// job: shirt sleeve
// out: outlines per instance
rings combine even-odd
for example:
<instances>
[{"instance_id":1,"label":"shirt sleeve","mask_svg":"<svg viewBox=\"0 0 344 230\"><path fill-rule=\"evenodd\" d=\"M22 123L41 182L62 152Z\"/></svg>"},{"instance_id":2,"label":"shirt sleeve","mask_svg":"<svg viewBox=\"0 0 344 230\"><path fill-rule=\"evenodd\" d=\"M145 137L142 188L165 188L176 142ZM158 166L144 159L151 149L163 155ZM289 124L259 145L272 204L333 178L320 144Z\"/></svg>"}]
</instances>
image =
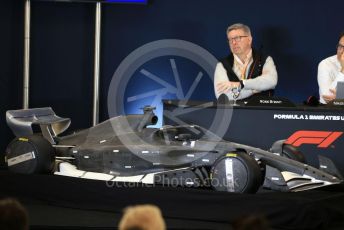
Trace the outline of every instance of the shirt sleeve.
<instances>
[{"instance_id":1,"label":"shirt sleeve","mask_svg":"<svg viewBox=\"0 0 344 230\"><path fill-rule=\"evenodd\" d=\"M215 69L214 78L214 90L216 98L218 98L220 95L216 88L216 85L221 82L226 81L228 82L229 80L227 76L227 73L223 65L219 62L216 67ZM246 87L242 89L239 95L238 100L246 98L252 95L253 94L253 90L249 89L246 89ZM229 100L233 100L233 96L230 90L224 94L226 94L228 96Z\"/></svg>"},{"instance_id":2,"label":"shirt sleeve","mask_svg":"<svg viewBox=\"0 0 344 230\"><path fill-rule=\"evenodd\" d=\"M334 79L332 79L330 73L330 69L328 65L326 65L326 63L324 60L320 62L318 66L318 72L317 79L319 88L319 92L320 102L322 103L326 103L324 99L323 100L323 95L329 95L331 94L329 89L333 87L332 85L334 81Z\"/></svg>"},{"instance_id":3,"label":"shirt sleeve","mask_svg":"<svg viewBox=\"0 0 344 230\"><path fill-rule=\"evenodd\" d=\"M214 76L214 90L216 98L217 98L221 95L220 94L217 90L217 87L216 87L218 83L226 81L229 81L227 75L226 71L222 64L222 63L218 62L216 66Z\"/></svg>"},{"instance_id":4,"label":"shirt sleeve","mask_svg":"<svg viewBox=\"0 0 344 230\"><path fill-rule=\"evenodd\" d=\"M266 60L263 67L262 74L262 75L252 79L247 79L243 81L245 87L244 88L256 91L263 91L275 88L277 84L278 78L276 67L272 58L269 56Z\"/></svg>"},{"instance_id":5,"label":"shirt sleeve","mask_svg":"<svg viewBox=\"0 0 344 230\"><path fill-rule=\"evenodd\" d=\"M338 81L344 81L344 74L339 71L334 64L332 66L329 62L327 58L319 63L318 67L317 82L318 80L319 92L320 102L324 104L327 102L323 99L324 94L325 95L331 95L330 89L335 89Z\"/></svg>"}]
</instances>

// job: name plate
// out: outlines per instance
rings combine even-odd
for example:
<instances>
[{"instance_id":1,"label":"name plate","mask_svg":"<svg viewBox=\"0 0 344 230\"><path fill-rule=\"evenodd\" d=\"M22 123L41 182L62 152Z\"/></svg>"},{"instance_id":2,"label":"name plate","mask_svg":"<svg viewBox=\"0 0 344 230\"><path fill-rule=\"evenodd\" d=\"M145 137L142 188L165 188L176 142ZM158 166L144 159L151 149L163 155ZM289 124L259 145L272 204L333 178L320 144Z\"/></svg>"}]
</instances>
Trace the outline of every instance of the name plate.
<instances>
[{"instance_id":1,"label":"name plate","mask_svg":"<svg viewBox=\"0 0 344 230\"><path fill-rule=\"evenodd\" d=\"M334 100L328 104L329 106L344 107L344 99L336 99Z\"/></svg>"},{"instance_id":2,"label":"name plate","mask_svg":"<svg viewBox=\"0 0 344 230\"><path fill-rule=\"evenodd\" d=\"M246 105L249 106L265 106L282 107L295 107L295 105L287 99L286 98L276 97L255 97L247 101Z\"/></svg>"}]
</instances>

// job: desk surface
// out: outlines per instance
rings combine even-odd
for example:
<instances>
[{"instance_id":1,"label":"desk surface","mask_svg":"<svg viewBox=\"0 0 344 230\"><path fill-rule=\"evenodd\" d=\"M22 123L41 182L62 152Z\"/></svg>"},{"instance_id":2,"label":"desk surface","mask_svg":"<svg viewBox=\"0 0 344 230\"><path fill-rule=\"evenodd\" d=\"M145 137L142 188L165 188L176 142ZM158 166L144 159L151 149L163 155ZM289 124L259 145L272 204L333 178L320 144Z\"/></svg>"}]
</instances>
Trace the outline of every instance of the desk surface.
<instances>
[{"instance_id":1,"label":"desk surface","mask_svg":"<svg viewBox=\"0 0 344 230\"><path fill-rule=\"evenodd\" d=\"M270 105L272 104L266 105L248 105L244 103L246 102L241 101L237 101L237 106L234 107L232 103L226 104L222 104L215 101L207 101L187 100L189 101L181 100L163 100L163 104L166 105L180 107L186 107L209 108L220 108L249 109L258 110L256 109L263 110L285 110L298 111L331 112L333 111L340 112L344 111L344 106L332 106L328 105L310 106L304 105L284 106L283 102L280 104Z\"/></svg>"}]
</instances>

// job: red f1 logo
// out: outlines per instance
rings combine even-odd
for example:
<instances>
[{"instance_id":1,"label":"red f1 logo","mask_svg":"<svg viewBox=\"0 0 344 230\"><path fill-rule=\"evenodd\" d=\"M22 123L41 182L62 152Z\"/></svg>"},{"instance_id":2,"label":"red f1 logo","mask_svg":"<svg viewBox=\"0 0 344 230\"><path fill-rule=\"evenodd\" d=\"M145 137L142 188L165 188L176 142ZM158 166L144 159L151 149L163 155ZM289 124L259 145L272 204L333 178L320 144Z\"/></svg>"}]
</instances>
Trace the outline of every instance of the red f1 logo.
<instances>
[{"instance_id":1,"label":"red f1 logo","mask_svg":"<svg viewBox=\"0 0 344 230\"><path fill-rule=\"evenodd\" d=\"M343 134L343 132L339 132L321 131L310 131L300 130L302 131L298 131L293 134L286 140L285 144L290 144L297 147L303 144L318 144L317 148L326 148L330 145L338 138Z\"/></svg>"}]
</instances>

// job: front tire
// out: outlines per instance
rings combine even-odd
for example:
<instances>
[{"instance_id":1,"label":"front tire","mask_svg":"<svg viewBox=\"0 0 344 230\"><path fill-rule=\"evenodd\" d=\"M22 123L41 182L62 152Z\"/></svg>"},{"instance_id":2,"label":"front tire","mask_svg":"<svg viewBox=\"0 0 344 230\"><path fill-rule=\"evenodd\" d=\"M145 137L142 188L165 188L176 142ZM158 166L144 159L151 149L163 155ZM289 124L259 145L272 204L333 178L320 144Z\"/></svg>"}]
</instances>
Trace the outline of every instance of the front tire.
<instances>
[{"instance_id":1,"label":"front tire","mask_svg":"<svg viewBox=\"0 0 344 230\"><path fill-rule=\"evenodd\" d=\"M218 159L214 164L211 170L211 185L215 190L220 191L224 191L238 193L253 193L257 192L263 181L260 167L256 161L256 160L251 157L244 152L234 152L232 153L228 153L224 156Z\"/></svg>"}]
</instances>

